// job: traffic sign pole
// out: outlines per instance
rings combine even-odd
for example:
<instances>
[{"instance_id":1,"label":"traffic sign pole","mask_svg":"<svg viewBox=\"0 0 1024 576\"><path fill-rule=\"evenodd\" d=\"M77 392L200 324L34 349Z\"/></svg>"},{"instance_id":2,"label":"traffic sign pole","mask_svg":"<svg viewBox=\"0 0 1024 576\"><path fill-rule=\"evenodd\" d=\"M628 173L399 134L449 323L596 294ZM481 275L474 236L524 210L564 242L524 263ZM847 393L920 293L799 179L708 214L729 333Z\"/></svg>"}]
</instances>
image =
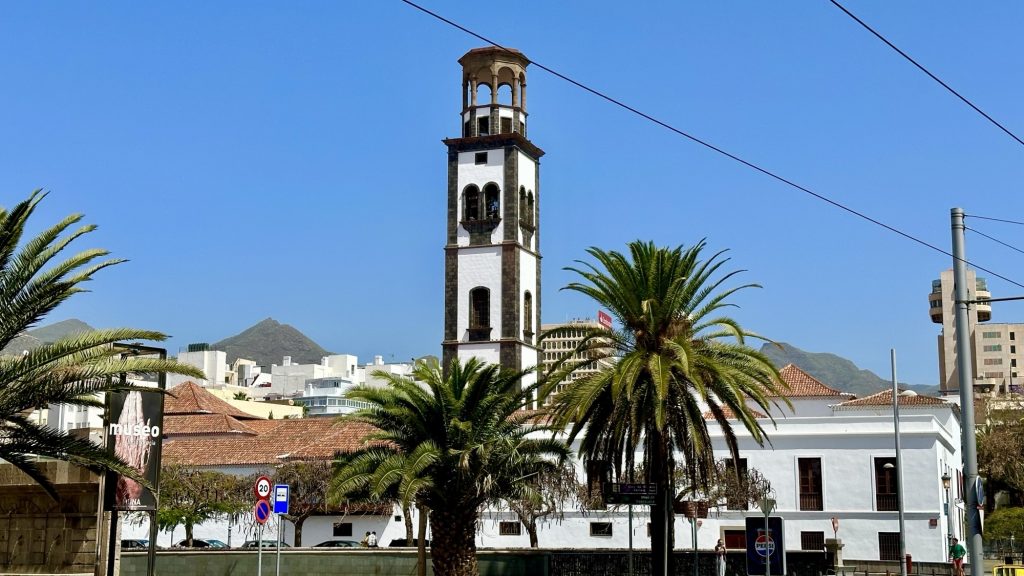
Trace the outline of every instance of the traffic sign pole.
<instances>
[{"instance_id":1,"label":"traffic sign pole","mask_svg":"<svg viewBox=\"0 0 1024 576\"><path fill-rule=\"evenodd\" d=\"M262 576L262 548L263 524L261 524L257 532L258 565L257 576Z\"/></svg>"},{"instance_id":2,"label":"traffic sign pole","mask_svg":"<svg viewBox=\"0 0 1024 576\"><path fill-rule=\"evenodd\" d=\"M281 517L279 515L278 520L278 530L276 558L276 569L275 576L280 576L281 558L281 546L283 526L283 522Z\"/></svg>"}]
</instances>

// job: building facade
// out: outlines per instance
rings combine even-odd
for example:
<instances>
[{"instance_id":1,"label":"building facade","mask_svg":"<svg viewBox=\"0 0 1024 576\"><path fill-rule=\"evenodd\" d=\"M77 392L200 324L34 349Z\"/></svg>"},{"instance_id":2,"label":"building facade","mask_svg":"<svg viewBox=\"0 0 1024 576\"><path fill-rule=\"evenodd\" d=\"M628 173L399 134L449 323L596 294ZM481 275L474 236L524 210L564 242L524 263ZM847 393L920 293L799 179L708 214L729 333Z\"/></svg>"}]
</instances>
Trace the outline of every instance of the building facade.
<instances>
[{"instance_id":1,"label":"building facade","mask_svg":"<svg viewBox=\"0 0 1024 576\"><path fill-rule=\"evenodd\" d=\"M591 319L577 319L561 323L543 324L541 332L545 336L542 342L541 372L546 375L550 374L558 367L564 368L575 367L565 380L557 385L543 400L543 404L549 405L557 394L563 391L575 381L589 377L610 366L613 362L608 358L610 350L595 349L589 346L587 350L578 350L586 337L594 331L606 329L599 323Z\"/></svg>"},{"instance_id":2,"label":"building facade","mask_svg":"<svg viewBox=\"0 0 1024 576\"><path fill-rule=\"evenodd\" d=\"M539 161L544 152L527 139L526 72L529 60L517 51L493 47L470 50L458 61L462 66L462 137L444 140L448 150L447 235L445 250L445 315L442 363L447 367L455 356L465 361L472 357L518 371L538 365L539 357L535 332L539 326L541 274L539 210L540 206ZM522 384L531 385L537 376L530 374Z\"/></svg>"},{"instance_id":3,"label":"building facade","mask_svg":"<svg viewBox=\"0 0 1024 576\"><path fill-rule=\"evenodd\" d=\"M1022 383L1017 364L1024 361L1024 348L1018 349L1019 339L1024 338L1024 324L1002 323L989 323L992 317L992 304L974 304L968 307L968 315L973 364L972 380L976 394L987 396L1002 396L1022 393ZM940 390L944 394L957 394L959 390L959 372L957 367L954 275L952 269L941 273L940 278L932 282L932 289L929 295L929 309L932 322L943 325L937 338L939 363ZM985 279L976 277L975 271L967 270L968 287L974 287L968 291L968 300L991 298Z\"/></svg>"}]
</instances>

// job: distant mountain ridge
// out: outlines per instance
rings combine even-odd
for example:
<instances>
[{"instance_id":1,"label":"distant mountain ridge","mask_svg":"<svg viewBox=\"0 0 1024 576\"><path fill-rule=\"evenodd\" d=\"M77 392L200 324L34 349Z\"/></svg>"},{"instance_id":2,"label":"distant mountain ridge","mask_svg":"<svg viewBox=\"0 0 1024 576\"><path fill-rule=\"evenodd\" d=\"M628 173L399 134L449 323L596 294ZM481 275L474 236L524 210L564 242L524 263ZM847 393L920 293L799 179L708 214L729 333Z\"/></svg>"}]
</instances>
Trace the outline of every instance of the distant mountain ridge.
<instances>
[{"instance_id":1,"label":"distant mountain ridge","mask_svg":"<svg viewBox=\"0 0 1024 576\"><path fill-rule=\"evenodd\" d=\"M891 387L891 381L885 380L869 370L859 368L851 361L835 354L807 352L787 343L763 344L761 350L779 369L788 364L793 364L827 385L843 392L848 392L862 397ZM909 388L921 394L935 395L938 391L938 386L899 384L903 387Z\"/></svg>"},{"instance_id":2,"label":"distant mountain ridge","mask_svg":"<svg viewBox=\"0 0 1024 576\"><path fill-rule=\"evenodd\" d=\"M77 318L63 321L39 327L28 331L18 336L7 345L4 349L0 350L0 356L21 355L24 351L31 350L41 345L54 342L64 337L76 334L93 331L93 327Z\"/></svg>"},{"instance_id":3,"label":"distant mountain ridge","mask_svg":"<svg viewBox=\"0 0 1024 576\"><path fill-rule=\"evenodd\" d=\"M289 325L280 323L272 318L267 318L235 335L214 343L212 348L226 352L229 365L237 358L251 359L268 371L272 364L282 365L283 356L290 356L294 364L318 364L322 357L332 354L297 329Z\"/></svg>"}]
</instances>

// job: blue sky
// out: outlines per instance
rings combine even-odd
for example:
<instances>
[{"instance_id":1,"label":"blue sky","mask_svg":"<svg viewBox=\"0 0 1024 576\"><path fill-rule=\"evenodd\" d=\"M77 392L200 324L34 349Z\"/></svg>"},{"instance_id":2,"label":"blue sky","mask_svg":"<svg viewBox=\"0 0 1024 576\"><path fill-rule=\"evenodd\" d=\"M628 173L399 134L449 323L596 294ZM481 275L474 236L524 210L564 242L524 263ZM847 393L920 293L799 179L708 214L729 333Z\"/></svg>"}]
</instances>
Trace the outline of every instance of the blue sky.
<instances>
[{"instance_id":1,"label":"blue sky","mask_svg":"<svg viewBox=\"0 0 1024 576\"><path fill-rule=\"evenodd\" d=\"M400 359L440 352L447 155L441 139L459 134L460 55L481 43L396 1L371 2L7 3L0 8L0 204L9 206L40 186L51 190L36 219L37 228L75 211L101 227L79 247L100 246L132 261L108 271L51 319L78 317L96 326L128 325L166 331L171 350L192 341L219 341L269 316L295 326L332 351ZM949 249L949 208L959 205L972 214L1024 219L1024 149L979 117L826 2L584 3L528 2L515 4L424 1L426 6L614 97L916 236ZM750 171L531 67L527 74L531 140L547 152L542 162L543 319L548 322L595 314L592 303L559 289L573 278L561 269L593 246L617 250L636 237L674 246L707 238L711 248L726 248L745 279L765 287L740 295L735 317L747 327L810 351L833 351L887 378L889 348L896 347L902 381L936 384L936 333L926 306L930 283L951 260ZM1014 131L1024 134L1022 3L850 2L848 7ZM968 258L1024 284L1020 255L972 234ZM1024 247L1024 228L976 221L979 231ZM995 304L993 321L1024 321L1024 306ZM989 276L993 296L1020 295L1024 290Z\"/></svg>"}]
</instances>

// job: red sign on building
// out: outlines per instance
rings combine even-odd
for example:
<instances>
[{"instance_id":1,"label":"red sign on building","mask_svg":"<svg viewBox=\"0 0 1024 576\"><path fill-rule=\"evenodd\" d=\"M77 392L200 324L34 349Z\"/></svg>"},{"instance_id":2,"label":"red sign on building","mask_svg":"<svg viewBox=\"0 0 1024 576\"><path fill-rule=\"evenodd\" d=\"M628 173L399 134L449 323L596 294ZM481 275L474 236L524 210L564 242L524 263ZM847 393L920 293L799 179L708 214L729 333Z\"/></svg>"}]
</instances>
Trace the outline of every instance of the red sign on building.
<instances>
[{"instance_id":1,"label":"red sign on building","mask_svg":"<svg viewBox=\"0 0 1024 576\"><path fill-rule=\"evenodd\" d=\"M608 329L612 329L612 317L608 314L603 311L599 310L597 314L598 323Z\"/></svg>"}]
</instances>

